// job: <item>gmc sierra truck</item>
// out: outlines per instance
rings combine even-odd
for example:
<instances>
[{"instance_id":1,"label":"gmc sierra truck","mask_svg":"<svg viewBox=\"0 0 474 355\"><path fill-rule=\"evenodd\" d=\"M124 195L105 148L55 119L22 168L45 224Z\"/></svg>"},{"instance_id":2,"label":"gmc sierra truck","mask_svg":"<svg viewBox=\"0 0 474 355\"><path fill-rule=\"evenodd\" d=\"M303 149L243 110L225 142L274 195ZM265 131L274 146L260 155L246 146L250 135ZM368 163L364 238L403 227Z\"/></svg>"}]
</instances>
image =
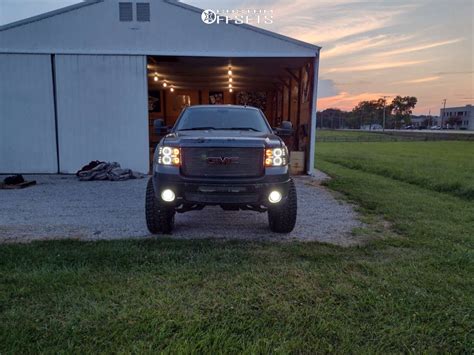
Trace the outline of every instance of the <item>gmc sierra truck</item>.
<instances>
[{"instance_id":1,"label":"gmc sierra truck","mask_svg":"<svg viewBox=\"0 0 474 355\"><path fill-rule=\"evenodd\" d=\"M249 210L268 213L269 226L272 231L280 233L290 233L295 226L297 214L297 198L294 183L289 174L289 152L283 141L274 132L261 110L252 107L229 105L201 105L184 108L172 129L161 140L155 150L153 161L153 175L148 181L146 195L146 222L150 233L169 233L173 230L175 214L195 210L200 210L209 205L219 206L225 210Z\"/></svg>"}]
</instances>

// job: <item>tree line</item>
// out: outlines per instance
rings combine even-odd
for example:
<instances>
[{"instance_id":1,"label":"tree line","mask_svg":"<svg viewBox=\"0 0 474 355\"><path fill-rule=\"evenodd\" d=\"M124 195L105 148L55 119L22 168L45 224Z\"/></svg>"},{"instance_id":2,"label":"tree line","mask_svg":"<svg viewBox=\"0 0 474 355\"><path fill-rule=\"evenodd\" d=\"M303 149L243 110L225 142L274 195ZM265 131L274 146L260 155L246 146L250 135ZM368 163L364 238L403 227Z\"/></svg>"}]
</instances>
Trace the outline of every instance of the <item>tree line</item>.
<instances>
[{"instance_id":1,"label":"tree line","mask_svg":"<svg viewBox=\"0 0 474 355\"><path fill-rule=\"evenodd\" d=\"M385 110L385 128L401 128L402 126L410 124L412 112L417 103L417 98L412 96L396 96L390 103L384 98L380 98L376 100L364 101L359 102L351 111L344 111L335 108L331 108L318 112L318 126L330 128L349 128L358 129L366 125L378 125L383 126L384 112Z\"/></svg>"}]
</instances>

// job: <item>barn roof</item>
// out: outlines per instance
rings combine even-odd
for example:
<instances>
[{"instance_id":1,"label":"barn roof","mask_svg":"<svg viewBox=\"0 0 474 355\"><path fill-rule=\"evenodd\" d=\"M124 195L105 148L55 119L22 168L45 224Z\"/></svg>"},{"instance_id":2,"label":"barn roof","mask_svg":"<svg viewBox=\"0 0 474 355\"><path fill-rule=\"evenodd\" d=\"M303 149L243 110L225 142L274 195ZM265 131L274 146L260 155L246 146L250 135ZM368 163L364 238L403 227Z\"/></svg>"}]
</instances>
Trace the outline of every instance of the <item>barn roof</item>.
<instances>
[{"instance_id":1,"label":"barn roof","mask_svg":"<svg viewBox=\"0 0 474 355\"><path fill-rule=\"evenodd\" d=\"M83 2L5 25L0 27L0 53L51 53L98 54L129 54L215 56L256 57L308 57L315 56L320 47L250 25L230 23L206 25L201 20L202 9L173 0L150 1L151 22L120 22L118 18L118 3L126 0L88 0Z\"/></svg>"},{"instance_id":2,"label":"barn roof","mask_svg":"<svg viewBox=\"0 0 474 355\"><path fill-rule=\"evenodd\" d=\"M25 25L48 18L55 16L78 9L83 7L88 6L104 1L105 0L84 0L83 2L75 4L44 13L24 19L10 23L0 26L0 31L4 31L12 28Z\"/></svg>"}]
</instances>

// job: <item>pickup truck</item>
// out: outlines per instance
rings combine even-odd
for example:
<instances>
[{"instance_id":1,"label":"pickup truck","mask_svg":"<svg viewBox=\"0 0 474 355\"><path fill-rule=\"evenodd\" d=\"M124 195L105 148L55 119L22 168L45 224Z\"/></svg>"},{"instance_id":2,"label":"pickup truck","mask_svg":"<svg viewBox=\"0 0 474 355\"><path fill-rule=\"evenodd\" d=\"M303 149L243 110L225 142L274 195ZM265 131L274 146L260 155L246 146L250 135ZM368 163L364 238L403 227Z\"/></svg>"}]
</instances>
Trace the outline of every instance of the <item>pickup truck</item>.
<instances>
[{"instance_id":1,"label":"pickup truck","mask_svg":"<svg viewBox=\"0 0 474 355\"><path fill-rule=\"evenodd\" d=\"M175 214L195 210L201 210L207 206L219 206L226 211L250 210L268 214L268 220L271 231L279 233L289 233L294 229L297 215L297 197L294 183L289 174L289 152L283 141L274 132L261 110L253 107L230 105L198 105L184 108L173 127L158 143L154 153L152 177L148 181L146 193L146 221L149 231L154 234L161 233L169 234L173 231Z\"/></svg>"}]
</instances>

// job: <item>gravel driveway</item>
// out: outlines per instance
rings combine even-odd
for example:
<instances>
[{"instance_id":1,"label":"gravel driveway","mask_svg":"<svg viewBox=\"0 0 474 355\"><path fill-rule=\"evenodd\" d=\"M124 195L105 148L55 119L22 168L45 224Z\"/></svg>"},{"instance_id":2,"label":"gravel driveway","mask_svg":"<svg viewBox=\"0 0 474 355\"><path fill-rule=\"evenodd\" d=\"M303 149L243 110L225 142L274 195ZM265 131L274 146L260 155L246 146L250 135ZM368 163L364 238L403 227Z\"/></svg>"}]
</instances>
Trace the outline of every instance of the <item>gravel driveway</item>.
<instances>
[{"instance_id":1,"label":"gravel driveway","mask_svg":"<svg viewBox=\"0 0 474 355\"><path fill-rule=\"evenodd\" d=\"M85 240L116 239L150 236L146 228L144 216L144 196L147 179L131 180L119 182L100 181L80 182L73 176L49 175L33 175L24 178L37 180L38 185L20 190L0 190L0 242L20 242L44 239L57 239L68 238ZM171 237L178 239L211 238L261 240L271 240L275 241L288 240L317 241L343 245L359 244L357 237L351 235L351 230L361 225L351 206L335 199L326 189L318 185L316 180L305 177L295 178L298 196L298 218L295 230L287 235L275 234L268 230L267 214L248 211L224 211L219 207L207 207L201 211L193 211L176 215L176 227Z\"/></svg>"}]
</instances>

